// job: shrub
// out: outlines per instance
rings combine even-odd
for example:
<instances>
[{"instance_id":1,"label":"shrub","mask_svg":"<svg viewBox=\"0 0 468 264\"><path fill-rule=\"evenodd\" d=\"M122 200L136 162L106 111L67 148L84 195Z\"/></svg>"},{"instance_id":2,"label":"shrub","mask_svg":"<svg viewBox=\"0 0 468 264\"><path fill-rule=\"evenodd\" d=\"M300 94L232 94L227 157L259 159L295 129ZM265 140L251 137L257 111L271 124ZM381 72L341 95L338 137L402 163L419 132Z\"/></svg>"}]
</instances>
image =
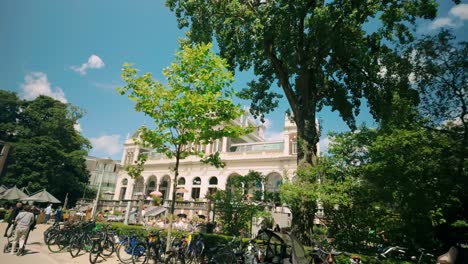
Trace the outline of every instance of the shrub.
<instances>
[{"instance_id":1,"label":"shrub","mask_svg":"<svg viewBox=\"0 0 468 264\"><path fill-rule=\"evenodd\" d=\"M11 208L10 210L6 210L4 217L5 220L9 219L10 216L13 210Z\"/></svg>"},{"instance_id":2,"label":"shrub","mask_svg":"<svg viewBox=\"0 0 468 264\"><path fill-rule=\"evenodd\" d=\"M5 209L0 209L0 220L3 219L5 219L5 215L7 214L7 210Z\"/></svg>"}]
</instances>

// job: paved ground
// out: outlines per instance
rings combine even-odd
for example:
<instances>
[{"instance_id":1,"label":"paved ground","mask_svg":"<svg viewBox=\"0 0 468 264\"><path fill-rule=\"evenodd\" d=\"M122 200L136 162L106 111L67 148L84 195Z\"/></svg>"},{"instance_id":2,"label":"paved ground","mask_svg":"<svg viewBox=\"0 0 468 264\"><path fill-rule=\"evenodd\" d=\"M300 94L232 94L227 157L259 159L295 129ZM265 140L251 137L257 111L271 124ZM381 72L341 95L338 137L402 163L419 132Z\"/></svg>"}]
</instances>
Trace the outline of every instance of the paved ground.
<instances>
[{"instance_id":1,"label":"paved ground","mask_svg":"<svg viewBox=\"0 0 468 264\"><path fill-rule=\"evenodd\" d=\"M0 241L0 263L5 264L81 264L89 263L89 254L82 253L76 258L72 258L68 252L58 253L51 253L48 249L43 240L43 231L47 229L50 225L39 224L35 230L31 232L26 247L26 253L22 256L11 255L10 253L3 253L3 248L7 241L3 236L5 230L7 225L6 223L0 223L0 233L1 237ZM98 260L99 263L114 264L120 263L114 253L112 257L105 259Z\"/></svg>"}]
</instances>

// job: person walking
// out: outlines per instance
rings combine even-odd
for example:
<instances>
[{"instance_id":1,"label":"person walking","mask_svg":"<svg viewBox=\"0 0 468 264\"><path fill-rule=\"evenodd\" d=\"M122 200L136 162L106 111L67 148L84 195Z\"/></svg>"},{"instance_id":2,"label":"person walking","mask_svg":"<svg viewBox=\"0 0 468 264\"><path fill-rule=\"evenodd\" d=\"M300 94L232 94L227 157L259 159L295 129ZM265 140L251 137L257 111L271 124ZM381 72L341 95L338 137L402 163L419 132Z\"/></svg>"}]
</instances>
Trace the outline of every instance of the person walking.
<instances>
[{"instance_id":1,"label":"person walking","mask_svg":"<svg viewBox=\"0 0 468 264\"><path fill-rule=\"evenodd\" d=\"M31 226L34 222L35 218L34 214L30 211L30 207L26 204L23 211L19 213L15 219L16 229L16 234L14 242L13 242L11 254L14 254L15 249L17 244L19 244L19 246L17 254L18 256L22 254L24 249L24 244L26 241L25 239L29 232ZM24 238L23 242L20 238Z\"/></svg>"},{"instance_id":2,"label":"person walking","mask_svg":"<svg viewBox=\"0 0 468 264\"><path fill-rule=\"evenodd\" d=\"M50 205L45 209L45 215L44 224L47 223L50 218L51 212L52 214L52 204L48 204Z\"/></svg>"},{"instance_id":3,"label":"person walking","mask_svg":"<svg viewBox=\"0 0 468 264\"><path fill-rule=\"evenodd\" d=\"M8 221L8 225L5 231L4 236L5 237L9 236L8 235L8 232L9 228L13 225L16 217L19 213L20 212L22 207L22 203L20 202L18 202L13 209L13 210L10 215L7 221Z\"/></svg>"}]
</instances>

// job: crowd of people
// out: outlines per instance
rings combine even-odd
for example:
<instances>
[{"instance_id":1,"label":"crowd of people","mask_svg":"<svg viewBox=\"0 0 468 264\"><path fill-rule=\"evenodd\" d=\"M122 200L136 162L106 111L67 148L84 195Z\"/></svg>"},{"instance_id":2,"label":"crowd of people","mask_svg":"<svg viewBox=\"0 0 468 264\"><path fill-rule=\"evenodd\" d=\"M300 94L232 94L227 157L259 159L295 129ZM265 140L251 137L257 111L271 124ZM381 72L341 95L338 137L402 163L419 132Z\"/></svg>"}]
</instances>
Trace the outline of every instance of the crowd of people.
<instances>
[{"instance_id":1,"label":"crowd of people","mask_svg":"<svg viewBox=\"0 0 468 264\"><path fill-rule=\"evenodd\" d=\"M54 210L51 203L45 208L39 208L35 206L23 205L20 201L10 208L8 217L5 221L8 223L3 236L8 238L13 237L11 254L15 254L20 255L22 254L29 235L29 232L35 229L36 224L46 224L52 219L57 222L63 221L63 214L61 206ZM18 251L15 250L18 245Z\"/></svg>"}]
</instances>

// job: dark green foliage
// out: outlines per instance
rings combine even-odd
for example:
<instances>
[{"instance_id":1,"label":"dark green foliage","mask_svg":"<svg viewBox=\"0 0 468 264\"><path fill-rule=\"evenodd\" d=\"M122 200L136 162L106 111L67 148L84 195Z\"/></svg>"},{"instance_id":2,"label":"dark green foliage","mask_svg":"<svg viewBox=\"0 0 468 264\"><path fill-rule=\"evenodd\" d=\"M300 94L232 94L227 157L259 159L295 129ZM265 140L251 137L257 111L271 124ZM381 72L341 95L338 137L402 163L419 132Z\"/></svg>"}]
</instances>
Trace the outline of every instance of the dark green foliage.
<instances>
[{"instance_id":1,"label":"dark green foliage","mask_svg":"<svg viewBox=\"0 0 468 264\"><path fill-rule=\"evenodd\" d=\"M360 98L366 98L373 116L378 120L384 120L392 110L390 103L393 91L405 97L416 95L408 93L407 78L393 79L392 70L398 70L395 54L389 47L389 43L407 43L413 40L411 25L418 18L432 19L436 16L437 6L436 1L422 1L418 0L404 1L393 0L347 1L308 1L304 0L246 1L236 0L226 1L178 0L166 0L166 4L175 13L180 28L188 27L190 40L196 42L211 42L214 37L219 45L221 55L226 58L232 69L253 70L256 76L242 93L244 98L252 100L251 111L255 116L260 116L273 110L278 104L278 99L284 94L291 108L294 120L298 128L298 164L316 164L316 144L319 139L319 132L315 124L316 114L325 106L331 107L333 111L338 111L343 120L353 129L355 128L355 116L359 114ZM370 22L379 27L372 32L364 30L364 26ZM382 67L387 67L389 75L384 76L380 75Z\"/></svg>"},{"instance_id":2,"label":"dark green foliage","mask_svg":"<svg viewBox=\"0 0 468 264\"><path fill-rule=\"evenodd\" d=\"M8 219L4 216L6 216L8 211L5 209L0 209L0 220L4 219Z\"/></svg>"},{"instance_id":3,"label":"dark green foliage","mask_svg":"<svg viewBox=\"0 0 468 264\"><path fill-rule=\"evenodd\" d=\"M453 223L466 221L462 214L464 207L460 199L467 188L467 183L458 180L457 163L457 147L460 142L448 134L415 126L411 128L379 129L375 130L363 129L358 133L346 133L334 136L334 142L330 150L333 156L326 158L320 163L324 178L319 186L319 200L323 203L330 234L336 238L335 242L345 249L360 250L382 243L404 245L410 247L420 247L431 248L468 239L459 233L455 238ZM385 230L387 242L377 234Z\"/></svg>"},{"instance_id":4,"label":"dark green foliage","mask_svg":"<svg viewBox=\"0 0 468 264\"><path fill-rule=\"evenodd\" d=\"M16 185L20 187L27 187L31 193L45 188L60 200L64 200L66 193L69 193L69 201L73 205L77 198L81 197L85 186L88 182L88 173L85 166L85 157L90 146L89 141L73 128L82 114L77 108L60 102L49 97L41 96L31 101L20 100L15 94L7 91L0 90L0 116L2 120L0 126L6 130L0 130L0 139L9 143L11 147L7 160L7 169L5 175L0 179L0 183L10 186Z\"/></svg>"}]
</instances>

